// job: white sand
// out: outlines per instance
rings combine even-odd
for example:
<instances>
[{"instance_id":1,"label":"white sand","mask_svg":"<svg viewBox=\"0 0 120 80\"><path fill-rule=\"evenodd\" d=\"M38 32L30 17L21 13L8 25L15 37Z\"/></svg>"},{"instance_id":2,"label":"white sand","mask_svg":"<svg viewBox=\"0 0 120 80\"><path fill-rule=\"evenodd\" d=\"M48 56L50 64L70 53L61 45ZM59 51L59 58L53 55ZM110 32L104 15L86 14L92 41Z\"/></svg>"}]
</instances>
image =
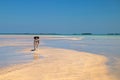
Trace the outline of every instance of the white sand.
<instances>
[{"instance_id":1,"label":"white sand","mask_svg":"<svg viewBox=\"0 0 120 80\"><path fill-rule=\"evenodd\" d=\"M40 48L40 50L34 52L33 56L34 60L33 62L26 64L22 64L11 67L4 69L0 70L0 80L116 80L114 76L111 75L106 65L107 60L106 57L99 55L84 52L80 52L72 50L60 49L55 48L51 48L43 47L45 48ZM28 53L31 53L30 49L26 49L22 52Z\"/></svg>"}]
</instances>

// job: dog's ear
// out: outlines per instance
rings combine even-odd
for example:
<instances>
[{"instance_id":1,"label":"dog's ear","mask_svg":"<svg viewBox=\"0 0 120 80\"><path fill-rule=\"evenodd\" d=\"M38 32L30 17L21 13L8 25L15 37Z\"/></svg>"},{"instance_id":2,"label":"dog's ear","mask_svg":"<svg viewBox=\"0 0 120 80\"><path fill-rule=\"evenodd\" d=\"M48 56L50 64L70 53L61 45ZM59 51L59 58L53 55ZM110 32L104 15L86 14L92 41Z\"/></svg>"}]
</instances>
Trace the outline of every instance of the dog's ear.
<instances>
[{"instance_id":1,"label":"dog's ear","mask_svg":"<svg viewBox=\"0 0 120 80\"><path fill-rule=\"evenodd\" d=\"M39 39L38 35L37 38L38 39Z\"/></svg>"}]
</instances>

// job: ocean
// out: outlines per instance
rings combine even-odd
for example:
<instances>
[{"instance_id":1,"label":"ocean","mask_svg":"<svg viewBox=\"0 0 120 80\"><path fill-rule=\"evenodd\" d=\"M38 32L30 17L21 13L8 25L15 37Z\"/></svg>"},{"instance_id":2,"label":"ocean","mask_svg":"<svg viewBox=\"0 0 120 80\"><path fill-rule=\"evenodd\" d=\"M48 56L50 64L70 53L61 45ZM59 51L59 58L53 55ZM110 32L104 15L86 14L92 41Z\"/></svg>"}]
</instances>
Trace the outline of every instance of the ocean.
<instances>
[{"instance_id":1,"label":"ocean","mask_svg":"<svg viewBox=\"0 0 120 80\"><path fill-rule=\"evenodd\" d=\"M92 54L104 55L104 56L108 58L109 61L106 63L109 67L112 72L116 74L120 73L119 69L118 68L120 65L120 63L116 63L120 61L120 35L37 35L40 36L40 47L52 47L57 48L70 49L84 52L88 52ZM16 64L29 62L33 60L33 55L31 54L25 54L19 51L25 48L29 48L33 49L33 36L35 35L0 35L0 67L6 67L11 65L15 65Z\"/></svg>"}]
</instances>

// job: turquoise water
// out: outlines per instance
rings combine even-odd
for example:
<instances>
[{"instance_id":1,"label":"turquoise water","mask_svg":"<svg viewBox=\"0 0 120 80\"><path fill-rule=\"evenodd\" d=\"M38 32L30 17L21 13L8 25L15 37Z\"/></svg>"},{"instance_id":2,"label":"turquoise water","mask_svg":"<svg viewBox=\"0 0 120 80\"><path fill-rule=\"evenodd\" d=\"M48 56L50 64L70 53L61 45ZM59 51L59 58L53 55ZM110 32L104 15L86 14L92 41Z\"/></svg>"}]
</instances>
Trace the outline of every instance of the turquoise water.
<instances>
[{"instance_id":1,"label":"turquoise water","mask_svg":"<svg viewBox=\"0 0 120 80\"><path fill-rule=\"evenodd\" d=\"M108 35L102 36L103 35L99 36L94 35L96 36L91 35L93 36L71 36L69 37L82 38L81 40L67 40L65 39L61 40L57 39L49 40L49 39L47 40L45 39L41 41L45 43L44 46L56 47L69 49L73 49L75 50L88 52L96 54L103 54L110 57L111 56L120 56L120 49L119 51L120 47L120 36L106 36Z\"/></svg>"}]
</instances>

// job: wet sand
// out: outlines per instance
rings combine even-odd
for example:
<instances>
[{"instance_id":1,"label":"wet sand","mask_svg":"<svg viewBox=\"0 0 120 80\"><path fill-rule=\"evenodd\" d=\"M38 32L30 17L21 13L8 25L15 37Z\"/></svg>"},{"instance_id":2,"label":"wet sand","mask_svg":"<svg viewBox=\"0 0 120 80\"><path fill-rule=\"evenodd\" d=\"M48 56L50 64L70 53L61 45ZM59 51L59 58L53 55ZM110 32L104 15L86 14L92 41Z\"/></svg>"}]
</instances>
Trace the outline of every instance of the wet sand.
<instances>
[{"instance_id":1,"label":"wet sand","mask_svg":"<svg viewBox=\"0 0 120 80\"><path fill-rule=\"evenodd\" d=\"M81 52L72 50L56 48L41 47L38 51L34 51L32 54L34 59L34 61L30 63L16 65L6 68L0 70L0 80L117 80L109 71L109 70L106 64L108 60L107 59L105 56L94 54L89 53L85 52ZM26 54L31 54L31 50L30 49L27 49L20 51L23 52Z\"/></svg>"}]
</instances>

